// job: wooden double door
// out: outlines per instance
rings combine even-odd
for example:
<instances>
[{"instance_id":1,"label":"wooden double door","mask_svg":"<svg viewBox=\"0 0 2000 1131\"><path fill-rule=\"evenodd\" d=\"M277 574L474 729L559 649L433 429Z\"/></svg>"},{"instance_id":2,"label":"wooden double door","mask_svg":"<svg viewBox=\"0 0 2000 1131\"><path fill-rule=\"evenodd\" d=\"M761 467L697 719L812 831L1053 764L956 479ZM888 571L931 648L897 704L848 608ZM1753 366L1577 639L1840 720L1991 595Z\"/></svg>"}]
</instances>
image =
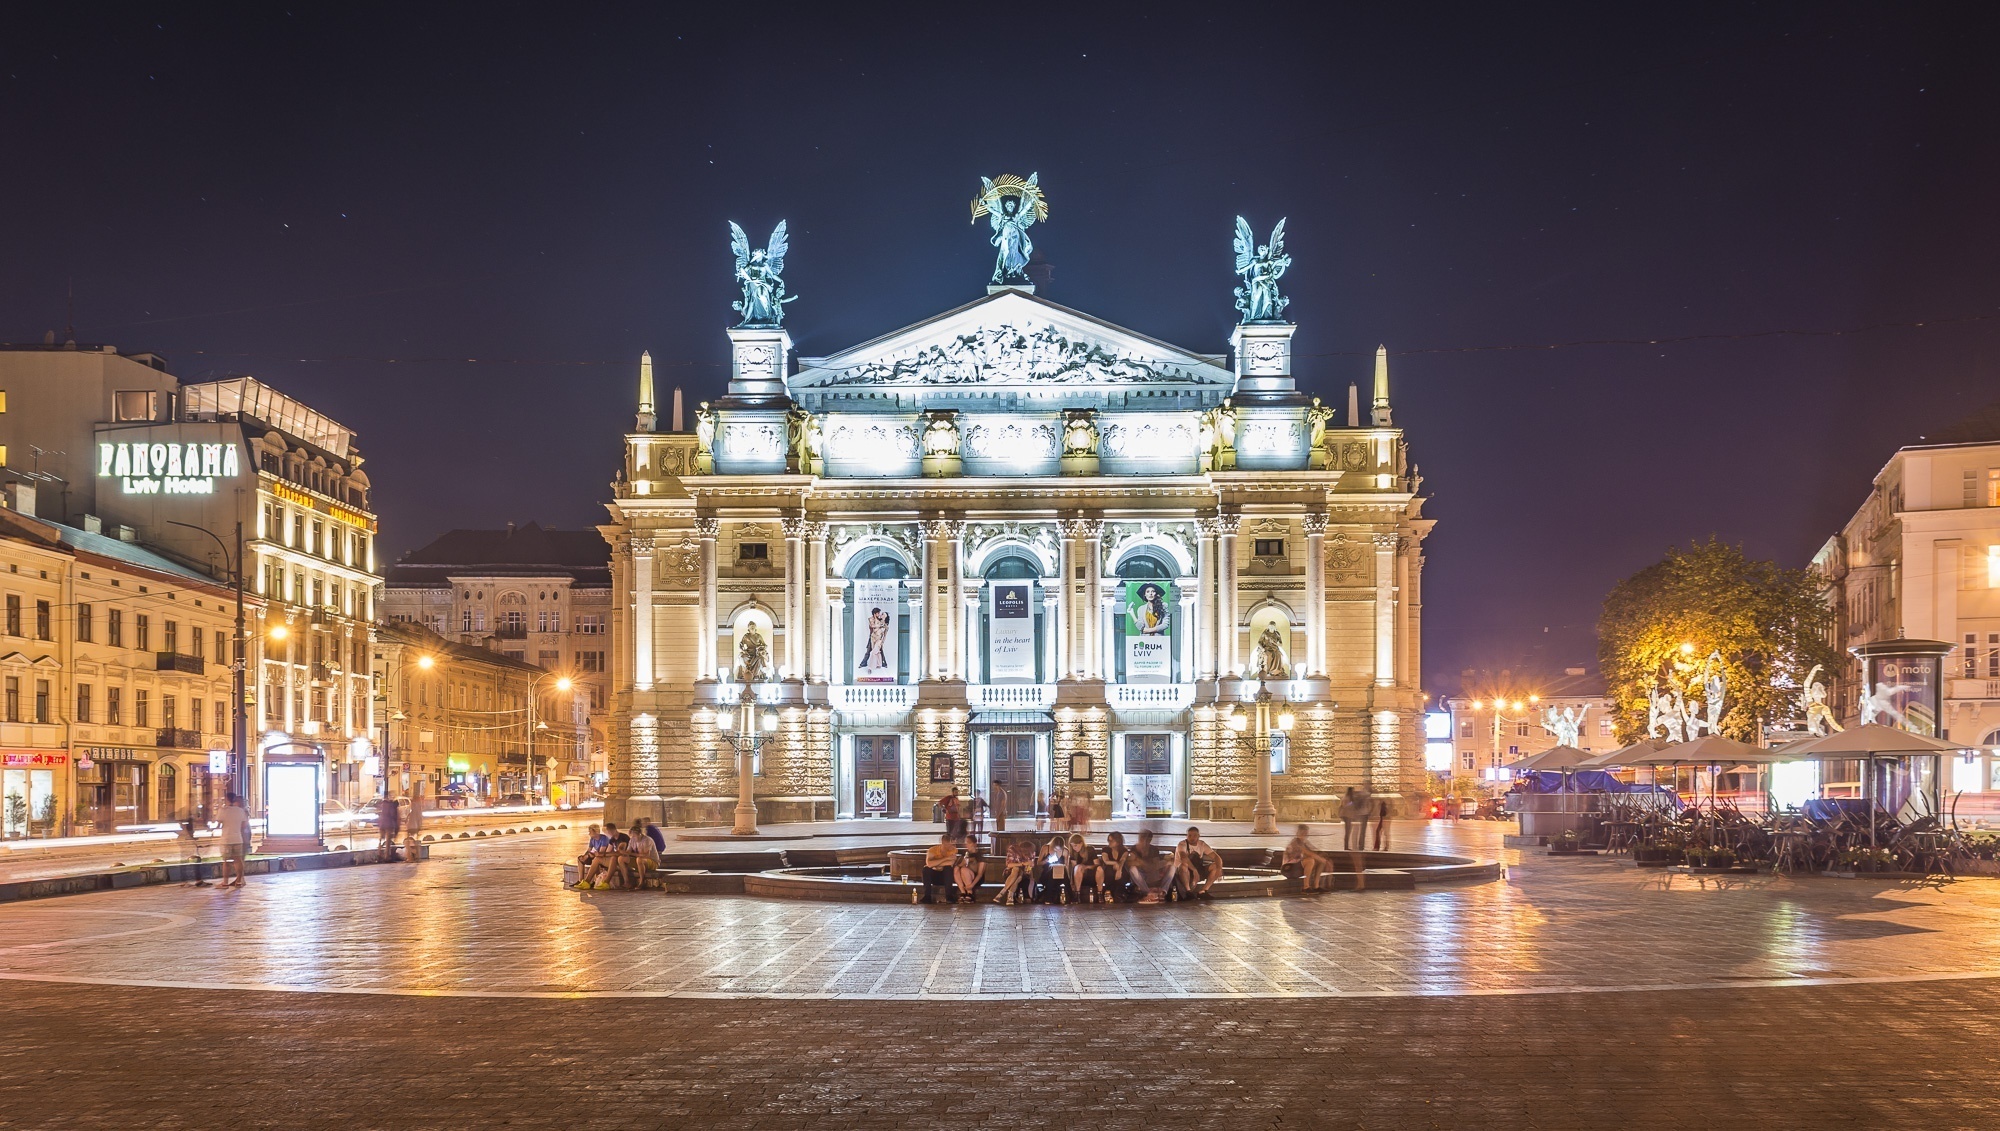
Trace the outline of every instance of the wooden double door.
<instances>
[{"instance_id":1,"label":"wooden double door","mask_svg":"<svg viewBox=\"0 0 2000 1131\"><path fill-rule=\"evenodd\" d=\"M854 780L856 793L854 811L857 817L879 816L896 817L901 815L901 774L900 735L856 735L853 740L855 753Z\"/></svg>"},{"instance_id":2,"label":"wooden double door","mask_svg":"<svg viewBox=\"0 0 2000 1131\"><path fill-rule=\"evenodd\" d=\"M1037 786L1036 759L1036 737L1031 734L994 734L989 737L989 783L993 787L989 795L989 803L998 808L1004 790L1007 816L1033 816Z\"/></svg>"}]
</instances>

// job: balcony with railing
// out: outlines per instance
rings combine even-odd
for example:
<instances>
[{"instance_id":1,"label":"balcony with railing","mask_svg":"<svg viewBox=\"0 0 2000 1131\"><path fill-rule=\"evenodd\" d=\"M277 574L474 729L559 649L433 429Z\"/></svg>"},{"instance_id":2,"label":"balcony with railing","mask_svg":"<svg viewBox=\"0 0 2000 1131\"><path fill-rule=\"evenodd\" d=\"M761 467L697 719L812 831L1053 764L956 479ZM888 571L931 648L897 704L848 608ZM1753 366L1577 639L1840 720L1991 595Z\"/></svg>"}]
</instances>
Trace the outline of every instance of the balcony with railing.
<instances>
[{"instance_id":1,"label":"balcony with railing","mask_svg":"<svg viewBox=\"0 0 2000 1131\"><path fill-rule=\"evenodd\" d=\"M918 688L908 684L844 684L828 687L829 704L836 710L849 711L900 711L909 709L915 702Z\"/></svg>"},{"instance_id":2,"label":"balcony with railing","mask_svg":"<svg viewBox=\"0 0 2000 1131\"><path fill-rule=\"evenodd\" d=\"M2000 700L2000 679L1957 678L1949 681L1948 698L1959 700Z\"/></svg>"},{"instance_id":3,"label":"balcony with railing","mask_svg":"<svg viewBox=\"0 0 2000 1131\"><path fill-rule=\"evenodd\" d=\"M1114 709L1181 710L1192 705L1194 698L1194 685L1165 683L1125 683L1109 685L1106 690L1108 704Z\"/></svg>"},{"instance_id":4,"label":"balcony with railing","mask_svg":"<svg viewBox=\"0 0 2000 1131\"><path fill-rule=\"evenodd\" d=\"M156 670L162 672L176 672L195 675L205 675L206 661L201 657L171 652L156 653Z\"/></svg>"},{"instance_id":5,"label":"balcony with railing","mask_svg":"<svg viewBox=\"0 0 2000 1131\"><path fill-rule=\"evenodd\" d=\"M496 627L494 634L496 638L504 640L512 640L525 639L529 633L526 623L509 623L503 622Z\"/></svg>"},{"instance_id":6,"label":"balcony with railing","mask_svg":"<svg viewBox=\"0 0 2000 1131\"><path fill-rule=\"evenodd\" d=\"M197 730L173 728L162 728L157 731L156 746L160 748L185 749L202 749L201 733Z\"/></svg>"},{"instance_id":7,"label":"balcony with railing","mask_svg":"<svg viewBox=\"0 0 2000 1131\"><path fill-rule=\"evenodd\" d=\"M968 690L970 703L974 710L1012 710L1047 711L1053 707L1056 697L1056 686L1051 684L974 684Z\"/></svg>"}]
</instances>

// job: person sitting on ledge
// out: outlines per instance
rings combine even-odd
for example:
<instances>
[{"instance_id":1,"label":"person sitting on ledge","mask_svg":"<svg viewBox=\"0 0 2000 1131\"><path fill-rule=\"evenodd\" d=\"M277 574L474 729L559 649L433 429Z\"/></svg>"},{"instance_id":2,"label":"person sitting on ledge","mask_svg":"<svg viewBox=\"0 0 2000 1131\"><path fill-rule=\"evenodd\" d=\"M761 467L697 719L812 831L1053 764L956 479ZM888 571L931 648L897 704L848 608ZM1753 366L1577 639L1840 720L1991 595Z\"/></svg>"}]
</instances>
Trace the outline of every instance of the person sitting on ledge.
<instances>
[{"instance_id":1,"label":"person sitting on ledge","mask_svg":"<svg viewBox=\"0 0 2000 1131\"><path fill-rule=\"evenodd\" d=\"M1100 857L1087 843L1080 833L1072 833L1067 843L1071 871L1078 899L1083 902L1102 902L1104 890L1104 874Z\"/></svg>"},{"instance_id":2,"label":"person sitting on ledge","mask_svg":"<svg viewBox=\"0 0 2000 1131\"><path fill-rule=\"evenodd\" d=\"M661 861L660 853L654 840L643 831L629 837L629 859L631 866L631 885L634 890L644 888L649 878L657 879Z\"/></svg>"},{"instance_id":3,"label":"person sitting on ledge","mask_svg":"<svg viewBox=\"0 0 2000 1131\"><path fill-rule=\"evenodd\" d=\"M964 841L954 869L954 877L957 889L954 901L962 900L966 902L976 903L976 894L983 880L984 860L976 840L968 837Z\"/></svg>"},{"instance_id":4,"label":"person sitting on ledge","mask_svg":"<svg viewBox=\"0 0 2000 1131\"><path fill-rule=\"evenodd\" d=\"M953 870L958 851L957 846L951 834L947 832L940 836L939 841L927 850L922 871L922 887L920 892L913 894L913 902L928 904L936 902L935 894L941 890L948 901L951 897L953 884Z\"/></svg>"},{"instance_id":5,"label":"person sitting on ledge","mask_svg":"<svg viewBox=\"0 0 2000 1131\"><path fill-rule=\"evenodd\" d=\"M1032 896L1031 885L1034 866L1034 852L1032 842L1023 836L1008 840L1002 889L993 902L1001 904L1008 904Z\"/></svg>"},{"instance_id":6,"label":"person sitting on ledge","mask_svg":"<svg viewBox=\"0 0 2000 1131\"><path fill-rule=\"evenodd\" d=\"M1300 824L1284 850L1280 870L1287 878L1302 879L1304 887L1308 890L1316 889L1319 885L1320 875L1330 866L1327 858L1318 852L1311 843L1309 826Z\"/></svg>"},{"instance_id":7,"label":"person sitting on ledge","mask_svg":"<svg viewBox=\"0 0 2000 1131\"><path fill-rule=\"evenodd\" d=\"M1103 876L1103 889L1109 898L1125 899L1143 890L1143 879L1135 880L1135 859L1125 843L1124 834L1114 831L1107 835L1107 847L1099 859L1099 866Z\"/></svg>"},{"instance_id":8,"label":"person sitting on ledge","mask_svg":"<svg viewBox=\"0 0 2000 1131\"><path fill-rule=\"evenodd\" d=\"M1131 853L1133 862L1129 873L1133 884L1140 896L1139 902L1143 904L1160 903L1165 896L1170 879L1169 874L1170 862L1154 843L1154 833L1149 829L1141 829L1137 835L1136 843Z\"/></svg>"},{"instance_id":9,"label":"person sitting on ledge","mask_svg":"<svg viewBox=\"0 0 2000 1131\"><path fill-rule=\"evenodd\" d=\"M603 834L598 825L589 826L590 834L585 851L577 858L579 881L576 886L579 890L589 887L594 865L598 857L608 845L609 841Z\"/></svg>"},{"instance_id":10,"label":"person sitting on ledge","mask_svg":"<svg viewBox=\"0 0 2000 1131\"><path fill-rule=\"evenodd\" d=\"M626 868L626 859L629 854L629 836L619 832L595 855L591 874L585 880L595 889L605 889L615 886L621 881Z\"/></svg>"},{"instance_id":11,"label":"person sitting on ledge","mask_svg":"<svg viewBox=\"0 0 2000 1131\"><path fill-rule=\"evenodd\" d=\"M1037 898L1044 902L1070 903L1074 889L1067 846L1061 835L1050 839L1039 851L1037 865Z\"/></svg>"},{"instance_id":12,"label":"person sitting on ledge","mask_svg":"<svg viewBox=\"0 0 2000 1131\"><path fill-rule=\"evenodd\" d=\"M1223 863L1217 851L1201 839L1198 827L1190 826L1183 841L1176 845L1174 857L1176 883L1183 898L1206 897L1209 890L1223 875Z\"/></svg>"}]
</instances>

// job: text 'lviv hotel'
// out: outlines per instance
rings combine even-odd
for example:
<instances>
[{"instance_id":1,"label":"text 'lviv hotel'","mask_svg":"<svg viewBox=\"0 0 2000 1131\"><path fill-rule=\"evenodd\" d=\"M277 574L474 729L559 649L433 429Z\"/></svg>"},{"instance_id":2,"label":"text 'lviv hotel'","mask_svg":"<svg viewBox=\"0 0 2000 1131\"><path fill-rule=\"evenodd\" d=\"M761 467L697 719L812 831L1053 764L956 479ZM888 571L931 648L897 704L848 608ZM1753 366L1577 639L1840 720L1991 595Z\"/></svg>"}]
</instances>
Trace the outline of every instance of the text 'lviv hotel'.
<instances>
[{"instance_id":1,"label":"text 'lviv hotel'","mask_svg":"<svg viewBox=\"0 0 2000 1131\"><path fill-rule=\"evenodd\" d=\"M642 362L639 414L603 532L614 548L614 702L608 816L688 825L725 822L737 800L740 697L756 697L755 802L767 820L931 816L933 802L952 789L1024 815L1060 792L1090 799L1096 814L1248 819L1259 797L1258 758L1269 757L1271 795L1280 820L1329 818L1347 786L1410 799L1423 788L1420 669L1422 542L1429 530L1403 433L1392 425L1385 354L1377 353L1368 421L1350 391L1344 414L1297 390L1283 295L1283 225L1262 245L1237 221L1238 310L1229 356L1193 353L1046 300L1029 281L1029 228L1048 211L1036 178L987 181L973 212L990 225L999 260L984 297L827 357L795 357L783 321L785 226L758 249L732 224L741 299L727 396L696 411L694 432L657 432L650 362ZM1289 730L1240 725L1261 690L1288 716Z\"/></svg>"}]
</instances>

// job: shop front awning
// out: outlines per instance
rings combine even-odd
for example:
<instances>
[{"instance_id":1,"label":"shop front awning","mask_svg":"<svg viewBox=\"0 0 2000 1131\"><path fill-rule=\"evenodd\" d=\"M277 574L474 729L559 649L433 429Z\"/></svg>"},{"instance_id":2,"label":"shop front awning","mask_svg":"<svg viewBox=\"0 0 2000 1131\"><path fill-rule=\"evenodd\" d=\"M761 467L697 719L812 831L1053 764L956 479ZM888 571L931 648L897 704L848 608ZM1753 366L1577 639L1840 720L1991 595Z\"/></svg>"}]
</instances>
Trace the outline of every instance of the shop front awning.
<instances>
[{"instance_id":1,"label":"shop front awning","mask_svg":"<svg viewBox=\"0 0 2000 1131\"><path fill-rule=\"evenodd\" d=\"M973 714L967 724L968 731L1053 731L1055 723L1050 713L1038 711L981 711Z\"/></svg>"}]
</instances>

